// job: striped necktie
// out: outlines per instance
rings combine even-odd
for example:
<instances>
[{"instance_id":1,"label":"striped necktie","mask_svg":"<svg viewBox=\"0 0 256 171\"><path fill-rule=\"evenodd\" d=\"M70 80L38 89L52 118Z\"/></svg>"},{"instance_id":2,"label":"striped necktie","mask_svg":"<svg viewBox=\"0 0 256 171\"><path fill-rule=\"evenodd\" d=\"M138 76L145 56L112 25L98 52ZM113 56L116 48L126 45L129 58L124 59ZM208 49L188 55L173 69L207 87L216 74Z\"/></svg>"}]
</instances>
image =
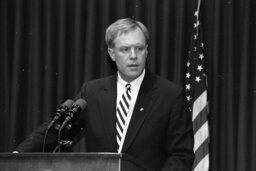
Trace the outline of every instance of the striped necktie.
<instances>
[{"instance_id":1,"label":"striped necktie","mask_svg":"<svg viewBox=\"0 0 256 171\"><path fill-rule=\"evenodd\" d=\"M124 131L125 125L127 118L130 105L131 99L131 86L129 83L125 85L126 89L127 90L123 93L119 102L117 105L117 111L116 113L117 117L117 121L116 125L117 133L116 137L118 146L118 149L116 150L119 150L121 143L121 142L124 137Z\"/></svg>"}]
</instances>

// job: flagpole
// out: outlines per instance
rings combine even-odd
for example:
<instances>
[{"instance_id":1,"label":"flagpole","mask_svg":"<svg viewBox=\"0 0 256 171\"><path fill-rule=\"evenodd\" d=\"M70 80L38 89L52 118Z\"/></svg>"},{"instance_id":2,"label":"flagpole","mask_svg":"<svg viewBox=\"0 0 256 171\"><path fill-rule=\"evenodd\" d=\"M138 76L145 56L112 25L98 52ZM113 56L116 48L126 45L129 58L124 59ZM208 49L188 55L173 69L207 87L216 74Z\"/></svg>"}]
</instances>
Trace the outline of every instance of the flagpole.
<instances>
[{"instance_id":1,"label":"flagpole","mask_svg":"<svg viewBox=\"0 0 256 171\"><path fill-rule=\"evenodd\" d=\"M199 13L201 4L201 0L198 0L197 11L197 20L199 17Z\"/></svg>"},{"instance_id":2,"label":"flagpole","mask_svg":"<svg viewBox=\"0 0 256 171\"><path fill-rule=\"evenodd\" d=\"M198 34L199 31L198 28L199 30L199 23L200 25L199 19L199 15L201 3L201 0L198 0L197 9L195 14L197 27L196 28L196 32L198 36L199 32Z\"/></svg>"}]
</instances>

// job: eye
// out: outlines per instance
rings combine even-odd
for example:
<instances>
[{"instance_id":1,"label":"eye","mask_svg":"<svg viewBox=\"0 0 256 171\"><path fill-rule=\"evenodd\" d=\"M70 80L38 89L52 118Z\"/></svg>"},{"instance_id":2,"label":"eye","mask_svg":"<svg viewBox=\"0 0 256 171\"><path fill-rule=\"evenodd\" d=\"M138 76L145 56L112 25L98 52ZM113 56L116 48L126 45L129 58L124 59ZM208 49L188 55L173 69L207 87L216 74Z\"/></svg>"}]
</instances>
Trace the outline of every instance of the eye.
<instances>
[{"instance_id":1,"label":"eye","mask_svg":"<svg viewBox=\"0 0 256 171\"><path fill-rule=\"evenodd\" d=\"M120 49L120 51L125 53L128 52L129 52L130 48L128 47L124 47Z\"/></svg>"},{"instance_id":2,"label":"eye","mask_svg":"<svg viewBox=\"0 0 256 171\"><path fill-rule=\"evenodd\" d=\"M139 51L144 51L145 50L145 46L139 46L135 48Z\"/></svg>"}]
</instances>

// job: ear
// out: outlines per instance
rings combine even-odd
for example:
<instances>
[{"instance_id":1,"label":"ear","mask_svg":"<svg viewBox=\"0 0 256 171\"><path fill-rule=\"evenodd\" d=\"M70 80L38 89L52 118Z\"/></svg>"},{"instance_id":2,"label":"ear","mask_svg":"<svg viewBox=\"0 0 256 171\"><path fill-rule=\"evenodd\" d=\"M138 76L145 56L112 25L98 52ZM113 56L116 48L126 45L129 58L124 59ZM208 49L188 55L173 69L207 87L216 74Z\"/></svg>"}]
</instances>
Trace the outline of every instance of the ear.
<instances>
[{"instance_id":1,"label":"ear","mask_svg":"<svg viewBox=\"0 0 256 171\"><path fill-rule=\"evenodd\" d=\"M113 49L109 48L108 49L107 48L109 55L113 62L114 60L115 62L115 54Z\"/></svg>"}]
</instances>

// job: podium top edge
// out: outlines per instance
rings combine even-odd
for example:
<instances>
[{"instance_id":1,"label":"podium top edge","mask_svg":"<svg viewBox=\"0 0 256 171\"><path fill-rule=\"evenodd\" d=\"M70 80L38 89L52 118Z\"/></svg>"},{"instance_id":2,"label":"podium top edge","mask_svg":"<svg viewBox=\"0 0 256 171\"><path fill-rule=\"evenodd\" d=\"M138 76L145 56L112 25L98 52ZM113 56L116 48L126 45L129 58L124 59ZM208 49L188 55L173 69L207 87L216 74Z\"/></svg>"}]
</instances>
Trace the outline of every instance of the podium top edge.
<instances>
[{"instance_id":1,"label":"podium top edge","mask_svg":"<svg viewBox=\"0 0 256 171\"><path fill-rule=\"evenodd\" d=\"M52 158L59 157L57 158L64 157L68 157L85 158L122 158L123 156L123 154L122 153L118 153L100 152L94 152L72 153L73 152L65 153L50 153L28 152L22 152L20 153L0 153L0 158L17 158L21 157L25 158L28 157L33 157L37 158L38 157L54 157Z\"/></svg>"}]
</instances>

